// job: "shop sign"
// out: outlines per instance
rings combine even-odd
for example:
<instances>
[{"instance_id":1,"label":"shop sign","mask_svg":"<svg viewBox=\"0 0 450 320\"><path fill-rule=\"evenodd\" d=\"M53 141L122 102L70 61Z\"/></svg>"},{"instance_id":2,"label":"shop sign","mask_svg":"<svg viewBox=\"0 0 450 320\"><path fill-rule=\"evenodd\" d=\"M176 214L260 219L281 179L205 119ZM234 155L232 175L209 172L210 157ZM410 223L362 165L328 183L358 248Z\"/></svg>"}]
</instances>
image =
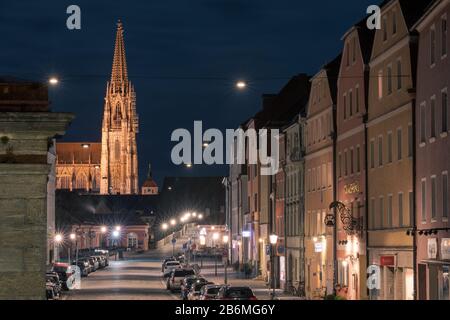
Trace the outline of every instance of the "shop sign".
<instances>
[{"instance_id":1,"label":"shop sign","mask_svg":"<svg viewBox=\"0 0 450 320\"><path fill-rule=\"evenodd\" d=\"M435 238L432 238L428 239L427 251L428 253L428 259L437 259L437 239Z\"/></svg>"},{"instance_id":2,"label":"shop sign","mask_svg":"<svg viewBox=\"0 0 450 320\"><path fill-rule=\"evenodd\" d=\"M395 266L395 256L381 256L380 259L380 265L383 266L387 266L391 267Z\"/></svg>"},{"instance_id":3,"label":"shop sign","mask_svg":"<svg viewBox=\"0 0 450 320\"><path fill-rule=\"evenodd\" d=\"M346 185L344 186L344 190L345 194L349 194L348 195L360 193L360 188L358 184L359 183L351 183L353 184Z\"/></svg>"},{"instance_id":4,"label":"shop sign","mask_svg":"<svg viewBox=\"0 0 450 320\"><path fill-rule=\"evenodd\" d=\"M450 238L443 238L441 241L441 252L442 260L450 260Z\"/></svg>"}]
</instances>

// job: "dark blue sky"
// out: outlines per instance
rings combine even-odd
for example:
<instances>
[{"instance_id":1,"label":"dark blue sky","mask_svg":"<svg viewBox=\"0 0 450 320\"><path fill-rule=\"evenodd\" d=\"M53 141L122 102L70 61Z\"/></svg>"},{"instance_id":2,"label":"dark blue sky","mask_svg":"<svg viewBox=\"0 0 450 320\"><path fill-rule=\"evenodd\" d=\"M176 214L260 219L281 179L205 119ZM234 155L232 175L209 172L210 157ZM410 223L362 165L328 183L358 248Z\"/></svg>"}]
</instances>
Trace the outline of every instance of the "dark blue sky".
<instances>
[{"instance_id":1,"label":"dark blue sky","mask_svg":"<svg viewBox=\"0 0 450 320\"><path fill-rule=\"evenodd\" d=\"M97 1L91 0L59 1L12 1L0 0L0 28L2 35L0 50L0 74L43 80L50 74L58 75L62 82L58 87L51 89L52 107L54 111L74 112L77 116L64 139L69 141L100 140L101 121L106 84L110 76L117 19L121 19L124 25L129 77L136 87L140 129L138 149L141 181L145 178L147 164L151 161L158 183L164 176L185 175L205 175L226 174L226 167L199 166L190 170L172 165L169 154L173 145L170 141L171 132L177 128L186 128L192 131L194 120L202 120L206 128L233 129L260 109L260 94L278 92L291 76L304 72L313 74L325 63L336 56L341 49L341 37L351 25L364 17L367 6L378 2L373 0L321 1L277 0L187 0ZM72 32L66 28L66 7L72 4L80 5L82 12L82 30ZM239 78L250 82L250 88L244 92L237 92L232 85Z\"/></svg>"}]
</instances>

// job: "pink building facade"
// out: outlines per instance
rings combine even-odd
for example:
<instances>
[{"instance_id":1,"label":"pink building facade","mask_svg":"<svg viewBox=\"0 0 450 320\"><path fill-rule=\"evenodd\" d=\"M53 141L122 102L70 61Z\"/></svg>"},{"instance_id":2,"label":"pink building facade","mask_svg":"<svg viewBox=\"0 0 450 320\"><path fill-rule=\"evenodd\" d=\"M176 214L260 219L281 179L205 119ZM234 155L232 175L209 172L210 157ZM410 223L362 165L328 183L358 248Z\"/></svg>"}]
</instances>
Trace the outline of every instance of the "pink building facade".
<instances>
[{"instance_id":1,"label":"pink building facade","mask_svg":"<svg viewBox=\"0 0 450 320\"><path fill-rule=\"evenodd\" d=\"M415 115L416 129L416 219L417 268L418 299L425 300L450 300L449 285L450 254L449 209L450 134L449 129L450 125L448 95L450 87L450 38L448 32L448 19L450 15L450 1L445 0L434 2L427 12L415 26L419 33L419 40L417 94L417 103Z\"/></svg>"}]
</instances>

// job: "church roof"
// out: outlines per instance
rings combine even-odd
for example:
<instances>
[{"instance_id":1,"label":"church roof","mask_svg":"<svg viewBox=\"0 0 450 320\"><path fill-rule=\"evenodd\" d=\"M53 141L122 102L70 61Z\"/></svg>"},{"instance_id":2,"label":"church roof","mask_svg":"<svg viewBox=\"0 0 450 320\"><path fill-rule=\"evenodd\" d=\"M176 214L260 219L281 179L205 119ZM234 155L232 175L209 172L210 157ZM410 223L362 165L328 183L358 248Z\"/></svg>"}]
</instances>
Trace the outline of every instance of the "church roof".
<instances>
[{"instance_id":1,"label":"church roof","mask_svg":"<svg viewBox=\"0 0 450 320\"><path fill-rule=\"evenodd\" d=\"M126 86L128 82L128 76L126 60L125 51L124 39L123 34L123 26L121 21L119 19L117 26L116 38L114 54L112 70L111 79L111 84L118 86L122 85L122 84Z\"/></svg>"},{"instance_id":2,"label":"church roof","mask_svg":"<svg viewBox=\"0 0 450 320\"><path fill-rule=\"evenodd\" d=\"M149 188L149 187L153 188L157 188L158 186L154 180L151 177L149 178L143 183L143 187Z\"/></svg>"},{"instance_id":3,"label":"church roof","mask_svg":"<svg viewBox=\"0 0 450 320\"><path fill-rule=\"evenodd\" d=\"M57 162L60 164L69 164L73 163L78 164L93 164L100 165L101 159L101 143L95 142L57 142L56 145Z\"/></svg>"}]
</instances>

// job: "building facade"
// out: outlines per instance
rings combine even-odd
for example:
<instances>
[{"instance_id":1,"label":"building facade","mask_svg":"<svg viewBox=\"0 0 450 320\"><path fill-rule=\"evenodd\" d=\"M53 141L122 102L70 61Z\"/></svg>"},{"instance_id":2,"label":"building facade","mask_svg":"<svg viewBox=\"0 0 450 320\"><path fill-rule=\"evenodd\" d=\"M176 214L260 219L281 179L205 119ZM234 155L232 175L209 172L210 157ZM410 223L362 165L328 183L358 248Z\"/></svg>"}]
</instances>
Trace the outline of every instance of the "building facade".
<instances>
[{"instance_id":1,"label":"building facade","mask_svg":"<svg viewBox=\"0 0 450 320\"><path fill-rule=\"evenodd\" d=\"M286 142L285 147L284 176L285 174L285 192L284 196L285 202L285 223L286 269L286 282L290 285L296 286L296 284L305 282L305 232L304 217L305 219L304 206L305 197L304 188L305 175L304 172L304 156L305 152L304 145L304 127L303 122L306 120L299 114L291 124L286 127L283 131Z\"/></svg>"},{"instance_id":2,"label":"building facade","mask_svg":"<svg viewBox=\"0 0 450 320\"><path fill-rule=\"evenodd\" d=\"M329 206L335 199L333 179L334 175L333 168L334 158L335 122L334 115L336 107L337 81L341 56L339 56L321 69L311 80L311 92L308 105L305 166L306 178L305 213L305 267L306 273L305 282L306 294L309 299L317 298L334 292L334 269L333 242L334 237L332 228L326 228L324 221L326 216L329 212Z\"/></svg>"},{"instance_id":3,"label":"building facade","mask_svg":"<svg viewBox=\"0 0 450 320\"><path fill-rule=\"evenodd\" d=\"M371 299L405 300L414 298L414 288L413 237L407 236L406 230L414 226L413 144L414 139L413 112L415 105L414 93L416 88L415 82L417 47L417 36L409 31L431 1L404 1L394 0L386 3L382 8L381 14L382 28L376 31L370 64L370 84L368 119L368 157L369 241L368 245L369 263L379 267L381 271L381 283L380 290L371 293Z\"/></svg>"},{"instance_id":4,"label":"building facade","mask_svg":"<svg viewBox=\"0 0 450 320\"><path fill-rule=\"evenodd\" d=\"M417 103L415 115L416 131L416 194L416 213L417 229L415 234L417 246L417 272L416 276L418 294L417 298L421 300L450 300L449 285L450 254L449 209L449 183L448 178L450 167L449 107L448 96L450 85L450 65L449 56L450 42L448 30L448 19L450 15L450 1L435 1L415 27L419 33L419 43L417 85Z\"/></svg>"},{"instance_id":5,"label":"building facade","mask_svg":"<svg viewBox=\"0 0 450 320\"><path fill-rule=\"evenodd\" d=\"M367 28L364 20L348 30L342 38L344 46L338 81L337 120L337 140L336 144L337 162L336 178L337 184L337 200L345 206L343 213L351 216L350 220L344 220L339 211L336 219L337 227L337 235L336 239L338 276L337 283L342 289L347 299L356 300L367 298L366 285L366 239L366 170L366 131L365 122L367 111L367 105L370 55L372 49L374 32Z\"/></svg>"}]
</instances>

